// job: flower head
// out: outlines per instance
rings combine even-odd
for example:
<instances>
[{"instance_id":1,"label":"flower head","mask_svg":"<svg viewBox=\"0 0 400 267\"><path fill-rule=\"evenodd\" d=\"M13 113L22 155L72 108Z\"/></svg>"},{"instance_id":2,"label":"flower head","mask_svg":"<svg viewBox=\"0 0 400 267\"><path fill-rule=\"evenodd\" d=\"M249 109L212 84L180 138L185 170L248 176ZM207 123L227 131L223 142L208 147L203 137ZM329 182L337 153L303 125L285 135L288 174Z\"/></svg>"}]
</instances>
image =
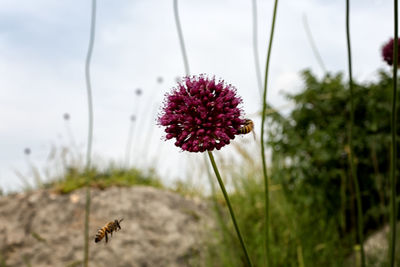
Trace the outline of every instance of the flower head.
<instances>
[{"instance_id":1,"label":"flower head","mask_svg":"<svg viewBox=\"0 0 400 267\"><path fill-rule=\"evenodd\" d=\"M390 66L393 65L394 59L393 61L394 44L394 40L392 37L382 48L382 54L383 60L387 62ZM400 39L398 42L399 49L398 62L399 64L400 62Z\"/></svg>"},{"instance_id":2,"label":"flower head","mask_svg":"<svg viewBox=\"0 0 400 267\"><path fill-rule=\"evenodd\" d=\"M241 115L242 111L238 106L242 102L241 98L236 95L236 89L231 85L226 85L223 80L216 81L215 77L211 78L201 75L183 78L178 84L166 97L162 111L158 119L160 125L165 126L166 139L176 138L175 145L186 151L193 152L203 152L207 150L219 149L225 145L229 144L231 139L234 139L238 130L245 122Z\"/></svg>"}]
</instances>

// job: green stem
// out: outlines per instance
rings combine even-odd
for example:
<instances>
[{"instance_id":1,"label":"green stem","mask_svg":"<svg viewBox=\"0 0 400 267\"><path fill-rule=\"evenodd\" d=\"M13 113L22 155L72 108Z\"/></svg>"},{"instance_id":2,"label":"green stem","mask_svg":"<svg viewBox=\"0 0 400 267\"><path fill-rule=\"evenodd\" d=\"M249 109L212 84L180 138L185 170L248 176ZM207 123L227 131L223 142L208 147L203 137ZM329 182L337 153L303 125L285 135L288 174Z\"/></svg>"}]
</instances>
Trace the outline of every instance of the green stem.
<instances>
[{"instance_id":1,"label":"green stem","mask_svg":"<svg viewBox=\"0 0 400 267\"><path fill-rule=\"evenodd\" d=\"M267 101L267 85L268 79L269 65L272 47L273 38L277 11L278 0L275 0L274 6L272 23L269 43L266 64L264 85L263 96L262 111L261 134L261 154L263 171L265 194L265 252L268 266L271 266L271 260L269 242L269 225L270 221L269 208L269 183L267 171L267 165L265 157L265 152L264 129L265 121L266 117Z\"/></svg>"},{"instance_id":2,"label":"green stem","mask_svg":"<svg viewBox=\"0 0 400 267\"><path fill-rule=\"evenodd\" d=\"M396 110L397 88L397 79L398 57L398 1L394 0L394 40L393 44L394 48L393 59L393 86L392 103L391 126L391 172L390 176L391 192L391 200L390 235L389 253L390 261L390 266L393 267L395 264L396 238L396 224L397 214L396 191L396 160L397 156L396 129L397 114Z\"/></svg>"},{"instance_id":3,"label":"green stem","mask_svg":"<svg viewBox=\"0 0 400 267\"><path fill-rule=\"evenodd\" d=\"M259 63L258 41L258 25L257 20L258 22L257 15L257 0L252 0L252 7L253 21L252 19L253 25L253 50L255 67L256 73L257 83L259 88L260 94L261 97L262 95L262 88L261 73Z\"/></svg>"},{"instance_id":4,"label":"green stem","mask_svg":"<svg viewBox=\"0 0 400 267\"><path fill-rule=\"evenodd\" d=\"M128 135L128 140L126 145L125 158L125 166L128 170L130 167L130 155L132 143L133 135L136 123L136 121L131 118L130 123L130 125ZM132 116L134 116L133 114Z\"/></svg>"},{"instance_id":5,"label":"green stem","mask_svg":"<svg viewBox=\"0 0 400 267\"><path fill-rule=\"evenodd\" d=\"M303 25L306 32L306 35L308 40L310 44L314 55L320 67L323 71L325 73L327 73L327 71L324 63L316 45L313 38L312 33L309 26L306 14L303 14Z\"/></svg>"},{"instance_id":6,"label":"green stem","mask_svg":"<svg viewBox=\"0 0 400 267\"><path fill-rule=\"evenodd\" d=\"M92 0L91 20L90 37L88 50L85 65L85 75L87 92L88 108L89 121L88 130L88 141L86 159L86 173L87 177L86 186L86 195L85 214L84 237L84 266L87 267L89 260L89 226L90 202L90 186L89 188L90 180L91 152L92 147L93 131L93 111L92 94L90 78L90 65L94 42L95 36L96 9L96 0Z\"/></svg>"},{"instance_id":7,"label":"green stem","mask_svg":"<svg viewBox=\"0 0 400 267\"><path fill-rule=\"evenodd\" d=\"M186 75L189 75L190 73L187 55L184 43L183 35L179 18L178 7L178 1L176 0L174 0L174 15L177 29L178 33L179 40L182 54L184 63L185 71Z\"/></svg>"},{"instance_id":8,"label":"green stem","mask_svg":"<svg viewBox=\"0 0 400 267\"><path fill-rule=\"evenodd\" d=\"M237 223L230 201L223 182L220 175L214 159L213 154L209 151L208 150L208 154L214 171L223 194L229 210L233 224L239 239L241 245L245 255L246 261L248 266L250 267L254 266L252 264L249 256L244 242Z\"/></svg>"},{"instance_id":9,"label":"green stem","mask_svg":"<svg viewBox=\"0 0 400 267\"><path fill-rule=\"evenodd\" d=\"M353 136L354 114L354 95L353 90L352 69L351 50L350 37L349 14L349 0L346 0L346 32L347 40L348 62L349 77L350 97L350 114L349 137L349 144L350 154L349 152L350 167L353 180L355 186L357 207L358 221L358 233L360 245L361 261L361 266L365 267L365 258L363 242L364 242L363 229L363 224L362 203L359 184L357 174L356 168L354 164L354 159L353 150L354 152L353 143Z\"/></svg>"},{"instance_id":10,"label":"green stem","mask_svg":"<svg viewBox=\"0 0 400 267\"><path fill-rule=\"evenodd\" d=\"M234 236L229 230L224 219L223 212L218 202L216 190L216 188L212 179L213 179L209 166L208 160L206 154L203 154L204 163L211 189L211 195L213 203L213 207L215 211L216 217L222 233L223 242L227 244L234 244L235 237ZM232 259L233 261L233 256L235 252L235 248L227 252L228 254L223 257L228 259L227 266L232 266L233 264Z\"/></svg>"}]
</instances>

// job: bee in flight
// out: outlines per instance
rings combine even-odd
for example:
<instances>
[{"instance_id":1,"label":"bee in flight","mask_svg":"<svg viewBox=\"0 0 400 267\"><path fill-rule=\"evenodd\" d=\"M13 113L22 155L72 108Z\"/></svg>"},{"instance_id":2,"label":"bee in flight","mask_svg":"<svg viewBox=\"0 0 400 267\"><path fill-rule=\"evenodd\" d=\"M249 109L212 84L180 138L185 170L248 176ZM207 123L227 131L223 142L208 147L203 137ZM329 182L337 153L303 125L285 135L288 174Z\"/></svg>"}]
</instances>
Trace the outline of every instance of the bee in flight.
<instances>
[{"instance_id":1,"label":"bee in flight","mask_svg":"<svg viewBox=\"0 0 400 267\"><path fill-rule=\"evenodd\" d=\"M105 226L98 230L97 235L96 233L95 241L96 243L101 241L104 237L105 235L105 241L107 244L108 240L108 233L112 235L113 231L115 231L115 232L121 229L121 228L120 224L123 219L119 219L121 220L115 220L106 224Z\"/></svg>"},{"instance_id":2,"label":"bee in flight","mask_svg":"<svg viewBox=\"0 0 400 267\"><path fill-rule=\"evenodd\" d=\"M252 130L253 132L254 125L253 121L249 119L245 119L245 124L237 130L237 133L240 134L247 134L251 132Z\"/></svg>"}]
</instances>

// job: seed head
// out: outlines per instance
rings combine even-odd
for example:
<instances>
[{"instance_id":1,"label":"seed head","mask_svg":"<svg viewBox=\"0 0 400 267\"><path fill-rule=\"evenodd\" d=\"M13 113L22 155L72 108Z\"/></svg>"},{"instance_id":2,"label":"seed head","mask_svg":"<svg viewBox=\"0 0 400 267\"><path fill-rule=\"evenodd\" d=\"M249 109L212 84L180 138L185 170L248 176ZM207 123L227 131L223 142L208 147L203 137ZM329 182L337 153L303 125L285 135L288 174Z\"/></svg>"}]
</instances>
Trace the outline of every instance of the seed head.
<instances>
[{"instance_id":1,"label":"seed head","mask_svg":"<svg viewBox=\"0 0 400 267\"><path fill-rule=\"evenodd\" d=\"M158 119L159 124L165 127L166 139L170 139L175 138L175 145L185 151L194 152L203 152L207 150L211 151L215 148L218 150L222 147L230 143L230 140L235 138L237 131L246 121L242 118L242 111L238 106L242 103L242 99L236 95L236 89L232 85L228 85L222 80L215 81L215 77L210 78L204 75L184 77L172 91L165 96L164 105Z\"/></svg>"},{"instance_id":2,"label":"seed head","mask_svg":"<svg viewBox=\"0 0 400 267\"><path fill-rule=\"evenodd\" d=\"M69 113L64 113L63 115L63 119L67 121L71 118L70 117Z\"/></svg>"},{"instance_id":3,"label":"seed head","mask_svg":"<svg viewBox=\"0 0 400 267\"><path fill-rule=\"evenodd\" d=\"M31 149L29 148L25 148L24 151L25 156L26 155L30 155L31 153Z\"/></svg>"}]
</instances>

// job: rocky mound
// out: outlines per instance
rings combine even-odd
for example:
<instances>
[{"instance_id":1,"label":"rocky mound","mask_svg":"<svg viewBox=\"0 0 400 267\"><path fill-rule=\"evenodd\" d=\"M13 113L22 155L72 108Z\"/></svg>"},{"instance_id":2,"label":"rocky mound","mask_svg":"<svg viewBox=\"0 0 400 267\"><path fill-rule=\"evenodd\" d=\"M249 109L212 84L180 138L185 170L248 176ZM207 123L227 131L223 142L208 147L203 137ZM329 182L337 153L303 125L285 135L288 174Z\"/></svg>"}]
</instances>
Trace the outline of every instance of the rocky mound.
<instances>
[{"instance_id":1,"label":"rocky mound","mask_svg":"<svg viewBox=\"0 0 400 267\"><path fill-rule=\"evenodd\" d=\"M92 196L90 222L90 245L89 250L91 266L192 266L198 258L200 251L204 230L209 229L210 212L204 203L185 198L173 193L149 187L133 187L127 188L113 187L103 191L92 189ZM67 195L60 195L43 190L34 192L5 196L0 198L0 255L5 261L8 266L82 266L84 237L83 232L84 218L85 190L81 189ZM121 218L125 219L121 223L122 229L114 234L106 245L104 238L100 243L95 243L94 238L98 229L110 221Z\"/></svg>"}]
</instances>

